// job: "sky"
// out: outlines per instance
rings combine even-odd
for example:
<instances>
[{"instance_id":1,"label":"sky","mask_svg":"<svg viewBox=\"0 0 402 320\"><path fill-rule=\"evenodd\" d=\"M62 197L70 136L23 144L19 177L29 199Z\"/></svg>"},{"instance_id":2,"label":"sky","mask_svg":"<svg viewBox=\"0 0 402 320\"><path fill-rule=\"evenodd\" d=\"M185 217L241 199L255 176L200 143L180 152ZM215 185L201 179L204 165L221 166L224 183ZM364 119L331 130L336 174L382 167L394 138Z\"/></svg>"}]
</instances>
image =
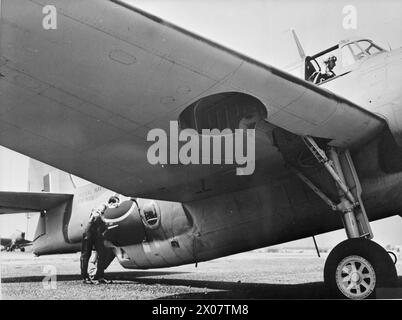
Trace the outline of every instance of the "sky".
<instances>
[{"instance_id":1,"label":"sky","mask_svg":"<svg viewBox=\"0 0 402 320\"><path fill-rule=\"evenodd\" d=\"M126 0L126 2L200 35L262 62L283 69L298 61L298 53L290 32L291 27L295 30L307 54L313 54L336 44L342 39L358 36L363 36L371 39L386 49L402 47L402 23L400 17L402 10L402 0L376 1L335 1L309 0L305 1L295 0L248 0ZM28 158L0 147L0 190L27 191ZM390 244L402 244L402 220L399 216L372 223L376 241L383 245ZM25 231L27 223L24 215L0 217L0 234L5 236L18 229ZM317 236L318 245L333 246L345 238L344 230ZM345 18L350 11L344 12L345 6L351 6L356 9L356 28L345 29ZM303 241L291 242L291 246L313 245L311 238ZM28 237L32 237L35 221L34 217L29 224Z\"/></svg>"},{"instance_id":2,"label":"sky","mask_svg":"<svg viewBox=\"0 0 402 320\"><path fill-rule=\"evenodd\" d=\"M16 192L28 191L28 164L29 158L10 150L0 146L0 191L18 191ZM30 233L30 237L26 238L32 239L35 226L35 221L30 221L27 229L27 220L25 214L19 214L17 215L0 215L0 236L7 237L11 235L14 231L19 230L26 232Z\"/></svg>"},{"instance_id":3,"label":"sky","mask_svg":"<svg viewBox=\"0 0 402 320\"><path fill-rule=\"evenodd\" d=\"M240 0L126 0L124 1L209 39L268 64L282 68L296 61L299 56L289 30L294 28L307 54L313 54L338 43L342 39L358 36L368 37L387 49L389 43L392 48L402 47L402 23L400 17L402 10L402 2L398 0L372 1L309 0L305 1L299 0L252 0L248 1ZM344 29L343 24L345 17L343 10L347 5L353 5L356 9L357 29Z\"/></svg>"}]
</instances>

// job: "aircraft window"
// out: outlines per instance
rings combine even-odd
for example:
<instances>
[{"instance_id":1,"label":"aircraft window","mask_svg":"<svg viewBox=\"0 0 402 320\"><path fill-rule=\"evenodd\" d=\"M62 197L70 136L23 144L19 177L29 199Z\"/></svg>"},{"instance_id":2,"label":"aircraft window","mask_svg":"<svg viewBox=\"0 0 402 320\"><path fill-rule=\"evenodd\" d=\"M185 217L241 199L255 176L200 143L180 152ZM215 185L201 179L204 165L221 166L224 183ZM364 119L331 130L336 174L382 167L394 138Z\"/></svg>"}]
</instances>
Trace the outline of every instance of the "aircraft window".
<instances>
[{"instance_id":1,"label":"aircraft window","mask_svg":"<svg viewBox=\"0 0 402 320\"><path fill-rule=\"evenodd\" d=\"M340 74L339 57L338 58L339 53L338 50L333 50L331 51L326 53L316 58L316 60L319 64L319 68L320 72L318 72L318 76L314 77L313 82L317 84L328 80L335 77ZM334 61L331 63L329 63L329 59L330 60Z\"/></svg>"},{"instance_id":2,"label":"aircraft window","mask_svg":"<svg viewBox=\"0 0 402 320\"><path fill-rule=\"evenodd\" d=\"M355 60L359 60L365 57L366 55L359 46L355 43L352 43L348 45L352 52L355 59Z\"/></svg>"},{"instance_id":3,"label":"aircraft window","mask_svg":"<svg viewBox=\"0 0 402 320\"><path fill-rule=\"evenodd\" d=\"M357 43L360 48L367 54L370 55L374 55L382 52L385 51L372 43L364 40L365 41L360 41Z\"/></svg>"},{"instance_id":4,"label":"aircraft window","mask_svg":"<svg viewBox=\"0 0 402 320\"><path fill-rule=\"evenodd\" d=\"M318 64L316 60L310 57L306 57L305 64L305 80L312 82L314 82L314 80L321 69L320 65Z\"/></svg>"},{"instance_id":5,"label":"aircraft window","mask_svg":"<svg viewBox=\"0 0 402 320\"><path fill-rule=\"evenodd\" d=\"M342 49L342 61L343 67L347 67L355 63L355 59L353 54L352 53L350 48L349 45L345 45Z\"/></svg>"}]
</instances>

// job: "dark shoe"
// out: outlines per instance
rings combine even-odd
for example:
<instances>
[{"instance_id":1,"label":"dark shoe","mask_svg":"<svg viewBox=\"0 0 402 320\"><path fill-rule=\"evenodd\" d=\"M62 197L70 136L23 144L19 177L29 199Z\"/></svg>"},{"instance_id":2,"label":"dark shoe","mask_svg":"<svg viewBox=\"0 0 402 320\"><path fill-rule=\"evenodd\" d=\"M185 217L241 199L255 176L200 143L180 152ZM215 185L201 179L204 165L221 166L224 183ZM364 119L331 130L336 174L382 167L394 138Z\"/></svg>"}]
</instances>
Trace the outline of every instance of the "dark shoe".
<instances>
[{"instance_id":1,"label":"dark shoe","mask_svg":"<svg viewBox=\"0 0 402 320\"><path fill-rule=\"evenodd\" d=\"M110 284L113 282L110 280L108 280L104 278L100 278L102 279L98 279L98 284Z\"/></svg>"},{"instance_id":2,"label":"dark shoe","mask_svg":"<svg viewBox=\"0 0 402 320\"><path fill-rule=\"evenodd\" d=\"M89 278L85 278L83 281L84 284L95 284L95 282Z\"/></svg>"}]
</instances>

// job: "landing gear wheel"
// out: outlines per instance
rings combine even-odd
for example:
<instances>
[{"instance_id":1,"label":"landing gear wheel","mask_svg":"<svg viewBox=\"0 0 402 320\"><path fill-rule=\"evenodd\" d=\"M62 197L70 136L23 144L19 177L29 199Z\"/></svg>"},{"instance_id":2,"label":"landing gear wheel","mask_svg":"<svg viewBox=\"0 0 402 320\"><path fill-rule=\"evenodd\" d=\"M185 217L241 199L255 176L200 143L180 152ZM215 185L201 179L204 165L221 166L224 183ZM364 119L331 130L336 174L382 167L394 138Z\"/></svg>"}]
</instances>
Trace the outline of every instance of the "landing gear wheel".
<instances>
[{"instance_id":1,"label":"landing gear wheel","mask_svg":"<svg viewBox=\"0 0 402 320\"><path fill-rule=\"evenodd\" d=\"M370 240L362 238L347 239L335 247L328 256L324 269L324 281L332 297L355 299L376 298L377 290L383 288L391 288L395 286L397 279L397 273L392 260L387 251L376 243Z\"/></svg>"}]
</instances>

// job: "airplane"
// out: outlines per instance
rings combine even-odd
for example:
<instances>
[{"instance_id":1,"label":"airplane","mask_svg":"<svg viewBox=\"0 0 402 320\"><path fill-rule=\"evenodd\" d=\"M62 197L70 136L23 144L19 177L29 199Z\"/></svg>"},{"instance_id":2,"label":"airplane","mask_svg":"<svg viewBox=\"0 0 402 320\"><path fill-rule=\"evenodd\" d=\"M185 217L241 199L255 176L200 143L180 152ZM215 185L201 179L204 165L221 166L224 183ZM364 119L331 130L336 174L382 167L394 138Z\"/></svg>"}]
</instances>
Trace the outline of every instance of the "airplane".
<instances>
[{"instance_id":1,"label":"airplane","mask_svg":"<svg viewBox=\"0 0 402 320\"><path fill-rule=\"evenodd\" d=\"M9 238L6 238L0 237L0 245L5 249L1 249L4 250L8 252L11 252L18 249L22 252L25 252L25 247L32 245L32 241L26 240L25 237L25 232L22 232L17 230L17 231L12 234Z\"/></svg>"},{"instance_id":2,"label":"airplane","mask_svg":"<svg viewBox=\"0 0 402 320\"><path fill-rule=\"evenodd\" d=\"M198 262L308 237L343 228L347 238L335 247L327 257L324 268L324 283L333 297L357 299L381 297L381 289L396 286L397 274L393 261L385 249L374 242L370 222L402 213L402 49L388 51L366 38L348 39L310 56L305 55L303 76L300 78L220 45L119 0L51 0L2 0L0 27L0 144L70 174L70 192L42 192L0 192L0 212L5 214L32 211L41 212L33 245L35 255L78 252L91 205L105 201L112 192L127 196L118 208L106 210L105 218L117 225L107 236L112 252L122 266L128 269L162 268ZM146 156L151 143L147 139L148 132L156 127L168 132L171 121L178 122L181 130L191 129L201 136L204 129L235 130L251 111L259 114L260 120L255 122L255 171L249 175L236 175L236 164L150 164ZM318 73L324 73L325 61L331 54L338 57L333 77L315 82ZM57 28L46 27L50 12L57 13ZM92 182L83 186L75 185L73 175ZM48 171L36 180L48 177Z\"/></svg>"}]
</instances>

